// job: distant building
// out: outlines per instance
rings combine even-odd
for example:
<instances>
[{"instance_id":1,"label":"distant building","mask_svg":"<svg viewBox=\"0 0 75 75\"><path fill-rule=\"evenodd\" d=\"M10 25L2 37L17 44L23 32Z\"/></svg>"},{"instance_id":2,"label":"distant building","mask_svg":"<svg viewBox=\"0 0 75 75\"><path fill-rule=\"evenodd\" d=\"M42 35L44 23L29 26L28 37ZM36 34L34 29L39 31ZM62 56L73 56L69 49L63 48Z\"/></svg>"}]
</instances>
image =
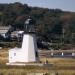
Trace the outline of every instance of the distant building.
<instances>
[{"instance_id":1,"label":"distant building","mask_svg":"<svg viewBox=\"0 0 75 75\"><path fill-rule=\"evenodd\" d=\"M18 37L18 31L14 31L12 32L11 33L11 38Z\"/></svg>"},{"instance_id":2,"label":"distant building","mask_svg":"<svg viewBox=\"0 0 75 75\"><path fill-rule=\"evenodd\" d=\"M24 31L18 31L18 37L21 38L23 37Z\"/></svg>"},{"instance_id":3,"label":"distant building","mask_svg":"<svg viewBox=\"0 0 75 75\"><path fill-rule=\"evenodd\" d=\"M11 34L11 38L12 40L17 39L19 41L21 41L23 36L24 31L13 31Z\"/></svg>"},{"instance_id":4,"label":"distant building","mask_svg":"<svg viewBox=\"0 0 75 75\"><path fill-rule=\"evenodd\" d=\"M10 26L0 26L0 40L4 39L17 40L21 41L22 40L24 31L16 30L12 29L14 28Z\"/></svg>"},{"instance_id":5,"label":"distant building","mask_svg":"<svg viewBox=\"0 0 75 75\"><path fill-rule=\"evenodd\" d=\"M0 35L4 37L4 38L8 37L8 33L7 35L9 28L10 30L10 26L0 26Z\"/></svg>"}]
</instances>

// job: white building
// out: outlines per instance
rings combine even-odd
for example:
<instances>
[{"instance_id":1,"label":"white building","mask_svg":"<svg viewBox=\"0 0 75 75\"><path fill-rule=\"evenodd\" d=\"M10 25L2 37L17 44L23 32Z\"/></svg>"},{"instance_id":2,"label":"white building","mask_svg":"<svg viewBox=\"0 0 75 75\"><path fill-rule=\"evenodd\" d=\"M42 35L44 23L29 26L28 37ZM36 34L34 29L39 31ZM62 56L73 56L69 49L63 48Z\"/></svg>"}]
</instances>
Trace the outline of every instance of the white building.
<instances>
[{"instance_id":1,"label":"white building","mask_svg":"<svg viewBox=\"0 0 75 75\"><path fill-rule=\"evenodd\" d=\"M28 31L24 33L23 38L22 47L20 48L14 48L9 50L9 63L7 63L11 65L13 63L18 63L18 62L22 63L22 62L26 63L33 62L37 62L39 60L38 57L37 46L36 42L36 38L35 33L31 32L28 32Z\"/></svg>"},{"instance_id":2,"label":"white building","mask_svg":"<svg viewBox=\"0 0 75 75\"><path fill-rule=\"evenodd\" d=\"M22 48L14 48L9 50L9 63L18 62L34 62L38 61L38 58L37 47L35 39L35 35L33 34L25 34L23 37Z\"/></svg>"}]
</instances>

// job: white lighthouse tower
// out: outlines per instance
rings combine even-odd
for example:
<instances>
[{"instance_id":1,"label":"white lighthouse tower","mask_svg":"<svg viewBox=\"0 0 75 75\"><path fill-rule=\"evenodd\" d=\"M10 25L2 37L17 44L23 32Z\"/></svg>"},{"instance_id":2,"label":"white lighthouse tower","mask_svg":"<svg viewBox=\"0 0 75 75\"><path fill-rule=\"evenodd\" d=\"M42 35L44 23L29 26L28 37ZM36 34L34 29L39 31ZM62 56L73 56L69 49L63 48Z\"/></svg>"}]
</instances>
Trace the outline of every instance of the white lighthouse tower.
<instances>
[{"instance_id":1,"label":"white lighthouse tower","mask_svg":"<svg viewBox=\"0 0 75 75\"><path fill-rule=\"evenodd\" d=\"M9 63L8 64L12 65L14 63L18 63L18 62L22 63L23 61L23 63L36 62L39 60L38 56L38 52L37 48L36 39L34 26L34 22L30 17L25 21L24 28L24 33L23 37L22 46L21 48L14 48L9 50Z\"/></svg>"}]
</instances>

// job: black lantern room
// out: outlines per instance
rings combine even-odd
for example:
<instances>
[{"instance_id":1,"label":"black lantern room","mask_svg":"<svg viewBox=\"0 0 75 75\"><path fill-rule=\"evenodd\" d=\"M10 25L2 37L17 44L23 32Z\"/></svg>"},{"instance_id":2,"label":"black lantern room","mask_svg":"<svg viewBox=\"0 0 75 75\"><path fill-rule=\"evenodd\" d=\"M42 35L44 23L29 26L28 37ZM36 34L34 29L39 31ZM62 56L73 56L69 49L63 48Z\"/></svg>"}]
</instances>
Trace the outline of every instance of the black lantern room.
<instances>
[{"instance_id":1,"label":"black lantern room","mask_svg":"<svg viewBox=\"0 0 75 75\"><path fill-rule=\"evenodd\" d=\"M35 25L35 23L33 19L29 16L28 19L27 18L24 24L24 32L27 33L35 33L34 23Z\"/></svg>"}]
</instances>

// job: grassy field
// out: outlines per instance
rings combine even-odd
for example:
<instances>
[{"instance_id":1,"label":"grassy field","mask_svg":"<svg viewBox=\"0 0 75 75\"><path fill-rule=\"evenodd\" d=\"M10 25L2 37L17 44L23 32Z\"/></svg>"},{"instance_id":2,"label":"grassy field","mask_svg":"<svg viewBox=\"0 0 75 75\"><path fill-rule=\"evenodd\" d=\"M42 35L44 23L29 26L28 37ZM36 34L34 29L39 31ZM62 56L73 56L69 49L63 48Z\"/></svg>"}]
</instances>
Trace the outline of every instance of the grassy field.
<instances>
[{"instance_id":1,"label":"grassy field","mask_svg":"<svg viewBox=\"0 0 75 75\"><path fill-rule=\"evenodd\" d=\"M41 51L39 51L40 59L40 60L43 64L47 59L49 61L47 62L54 65L47 67L30 66L8 66L4 65L8 62L8 49L3 49L1 50L0 51L0 75L26 75L26 73L48 73L48 75L53 75L51 74L55 75L55 73L58 73L58 75L75 75L75 59L73 58L48 58L44 56L41 55L46 54L50 52L51 51L45 51L47 50ZM70 52L69 49L68 52ZM54 51L57 52L59 51ZM72 52L74 52L73 50Z\"/></svg>"}]
</instances>

